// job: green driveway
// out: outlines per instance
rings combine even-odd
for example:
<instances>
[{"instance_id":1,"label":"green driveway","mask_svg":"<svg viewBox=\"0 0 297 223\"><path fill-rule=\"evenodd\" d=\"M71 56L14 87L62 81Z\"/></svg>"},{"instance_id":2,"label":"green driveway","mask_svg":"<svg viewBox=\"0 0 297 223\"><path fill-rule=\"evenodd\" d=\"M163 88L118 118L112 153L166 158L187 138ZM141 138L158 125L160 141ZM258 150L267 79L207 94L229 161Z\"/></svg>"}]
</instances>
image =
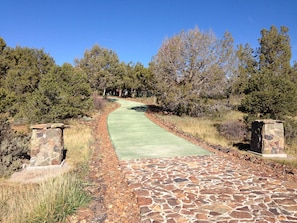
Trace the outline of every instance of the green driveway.
<instances>
[{"instance_id":1,"label":"green driveway","mask_svg":"<svg viewBox=\"0 0 297 223\"><path fill-rule=\"evenodd\" d=\"M141 158L148 158L169 157L178 156L201 155L208 155L212 153L199 147L161 128L149 120L144 114L146 108L144 104L121 99L116 99L121 105L121 107L111 113L108 117L108 125L109 133L119 159L121 160L125 160Z\"/></svg>"}]
</instances>

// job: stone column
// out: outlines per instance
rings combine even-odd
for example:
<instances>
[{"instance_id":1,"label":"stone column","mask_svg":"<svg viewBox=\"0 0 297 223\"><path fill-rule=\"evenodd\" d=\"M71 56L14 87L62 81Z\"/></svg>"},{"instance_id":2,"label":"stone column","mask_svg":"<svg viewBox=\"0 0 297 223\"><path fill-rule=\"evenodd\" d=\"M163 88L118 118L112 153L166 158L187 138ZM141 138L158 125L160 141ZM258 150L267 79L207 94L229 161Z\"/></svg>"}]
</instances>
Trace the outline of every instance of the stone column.
<instances>
[{"instance_id":1,"label":"stone column","mask_svg":"<svg viewBox=\"0 0 297 223\"><path fill-rule=\"evenodd\" d=\"M264 119L262 120L257 120L252 123L252 133L251 146L251 150L258 153L261 153L263 157L280 157L284 158L288 156L287 155L284 150L285 148L284 131L284 127L282 122L278 120Z\"/></svg>"},{"instance_id":2,"label":"stone column","mask_svg":"<svg viewBox=\"0 0 297 223\"><path fill-rule=\"evenodd\" d=\"M32 131L31 144L31 152L30 167L42 166L59 165L61 164L64 156L64 150L63 129L65 128L64 124L60 123L39 124L31 126Z\"/></svg>"}]
</instances>

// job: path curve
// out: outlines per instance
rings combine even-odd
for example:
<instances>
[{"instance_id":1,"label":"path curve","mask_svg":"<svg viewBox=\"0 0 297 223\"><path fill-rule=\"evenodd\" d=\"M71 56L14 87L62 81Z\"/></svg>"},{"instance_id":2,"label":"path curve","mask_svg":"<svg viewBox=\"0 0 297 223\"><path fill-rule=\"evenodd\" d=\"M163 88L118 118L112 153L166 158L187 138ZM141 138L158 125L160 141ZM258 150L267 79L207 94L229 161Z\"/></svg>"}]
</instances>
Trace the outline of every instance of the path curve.
<instances>
[{"instance_id":1,"label":"path curve","mask_svg":"<svg viewBox=\"0 0 297 223\"><path fill-rule=\"evenodd\" d=\"M110 136L119 159L124 160L140 158L149 158L172 157L178 156L201 155L210 155L210 152L192 143L165 130L154 123L145 116L146 107L144 104L132 101L121 99L113 99L122 105L121 107L111 113L108 117L108 127Z\"/></svg>"},{"instance_id":2,"label":"path curve","mask_svg":"<svg viewBox=\"0 0 297 223\"><path fill-rule=\"evenodd\" d=\"M273 173L261 171L261 166L257 167L244 162L238 162L229 158L218 154L207 155L202 153L201 156L194 155L184 156L167 156L156 158L149 158L142 153L126 156L117 150L120 148L116 143L120 136L114 137L113 130L110 130L111 138L114 142L116 150L120 159L121 168L124 173L129 185L133 190L136 196L140 210L141 220L142 223L160 222L177 223L193 222L208 223L212 222L225 223L253 222L270 223L297 223L297 182L283 180L273 177ZM126 116L122 116L123 109L120 109L110 114L108 125L115 125L112 115L117 117L119 122L129 125L138 118L133 118ZM143 105L139 104L137 106L133 103L131 110L138 110L143 112ZM130 102L119 100L123 108L129 109ZM121 131L125 139L127 139L127 131ZM126 152L130 153L132 149L127 149ZM118 124L119 128L125 126ZM144 118L139 116L139 121ZM137 136L137 130L133 131ZM140 159L139 155L144 158Z\"/></svg>"}]
</instances>

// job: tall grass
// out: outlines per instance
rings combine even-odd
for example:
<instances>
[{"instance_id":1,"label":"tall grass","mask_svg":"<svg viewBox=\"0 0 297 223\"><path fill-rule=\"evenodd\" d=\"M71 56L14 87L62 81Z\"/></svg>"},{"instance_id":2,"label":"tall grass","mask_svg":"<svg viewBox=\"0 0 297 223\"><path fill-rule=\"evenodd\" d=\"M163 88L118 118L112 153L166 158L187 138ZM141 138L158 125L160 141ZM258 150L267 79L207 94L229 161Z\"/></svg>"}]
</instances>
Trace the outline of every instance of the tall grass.
<instances>
[{"instance_id":1,"label":"tall grass","mask_svg":"<svg viewBox=\"0 0 297 223\"><path fill-rule=\"evenodd\" d=\"M80 124L78 121L71 121L70 124L70 128L66 128L64 131L64 146L67 152L66 153L66 161L72 165L74 166L81 165L87 163L89 159L91 154L91 150L90 148L93 143L94 143L94 139L92 135L92 131L90 127L89 126Z\"/></svg>"},{"instance_id":2,"label":"tall grass","mask_svg":"<svg viewBox=\"0 0 297 223\"><path fill-rule=\"evenodd\" d=\"M28 185L9 185L1 187L0 200L0 222L6 223L41 222L62 222L66 220L67 216L73 213L77 208L87 204L90 200L90 198L81 186L81 182L75 175L68 174L54 178L37 185L32 184Z\"/></svg>"},{"instance_id":3,"label":"tall grass","mask_svg":"<svg viewBox=\"0 0 297 223\"><path fill-rule=\"evenodd\" d=\"M212 119L214 118L202 117L191 117L187 116L181 117L173 115L158 115L158 117L162 119L166 122L172 123L180 130L203 140L211 144L219 145L228 147L232 146L232 143L222 136L220 134L216 126L221 123L227 120L237 120L242 119L243 115L242 113L235 111L230 111L230 112L223 114L218 118Z\"/></svg>"},{"instance_id":4,"label":"tall grass","mask_svg":"<svg viewBox=\"0 0 297 223\"><path fill-rule=\"evenodd\" d=\"M76 209L87 204L90 200L90 196L86 192L83 187L84 184L82 176L86 175L88 161L90 157L90 146L94 140L93 140L91 128L85 124L81 124L77 121L72 121L70 124L70 128L65 129L64 134L64 145L67 150L66 158L66 162L73 166L71 172L65 174L57 177L48 179L38 184L11 183L6 180L0 180L0 222L7 223L40 222L65 222L68 215L74 213ZM83 168L84 173L81 172Z\"/></svg>"},{"instance_id":5,"label":"tall grass","mask_svg":"<svg viewBox=\"0 0 297 223\"><path fill-rule=\"evenodd\" d=\"M67 216L73 213L77 208L86 204L90 201L89 197L83 189L82 186L82 182L74 175L68 174L64 176L52 179L42 184L37 192L36 197L38 198L38 202L34 205L33 212L30 213L26 219L26 222L60 222L66 219Z\"/></svg>"}]
</instances>

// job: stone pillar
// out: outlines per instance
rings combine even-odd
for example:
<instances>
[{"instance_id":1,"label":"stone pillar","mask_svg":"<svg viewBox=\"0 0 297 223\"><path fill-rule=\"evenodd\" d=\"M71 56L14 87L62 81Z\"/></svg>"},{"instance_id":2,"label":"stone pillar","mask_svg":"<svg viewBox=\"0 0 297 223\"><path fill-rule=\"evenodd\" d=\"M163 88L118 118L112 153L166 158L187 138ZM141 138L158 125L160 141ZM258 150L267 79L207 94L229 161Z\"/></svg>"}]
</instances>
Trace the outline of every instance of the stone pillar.
<instances>
[{"instance_id":1,"label":"stone pillar","mask_svg":"<svg viewBox=\"0 0 297 223\"><path fill-rule=\"evenodd\" d=\"M264 119L262 120L257 120L252 123L252 127L251 150L253 151L262 154L263 157L280 157L284 158L288 156L287 155L284 150L285 148L284 131L284 127L282 122L278 120Z\"/></svg>"},{"instance_id":2,"label":"stone pillar","mask_svg":"<svg viewBox=\"0 0 297 223\"><path fill-rule=\"evenodd\" d=\"M40 124L31 126L32 131L31 144L31 152L30 167L42 166L59 165L61 164L64 156L64 152L63 129L66 127L61 123L57 123L53 124L49 123L50 124Z\"/></svg>"}]
</instances>

